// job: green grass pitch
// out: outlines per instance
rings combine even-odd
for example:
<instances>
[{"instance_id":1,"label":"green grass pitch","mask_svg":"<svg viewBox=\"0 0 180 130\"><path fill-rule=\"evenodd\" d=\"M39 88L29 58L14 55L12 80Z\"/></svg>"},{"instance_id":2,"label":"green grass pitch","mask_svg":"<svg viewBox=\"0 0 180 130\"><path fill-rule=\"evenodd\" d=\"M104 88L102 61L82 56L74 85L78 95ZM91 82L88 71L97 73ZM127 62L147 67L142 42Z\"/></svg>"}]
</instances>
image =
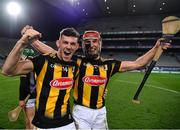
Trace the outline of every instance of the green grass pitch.
<instances>
[{"instance_id":1,"label":"green grass pitch","mask_svg":"<svg viewBox=\"0 0 180 130\"><path fill-rule=\"evenodd\" d=\"M108 93L106 97L106 103L108 119L109 128L112 129L118 129L116 128L123 129L180 129L180 74L159 74L155 73L151 74L143 89L141 95L140 93L140 98L141 104L133 104L132 99L143 77L144 73L119 73L112 77L108 86ZM20 118L15 122L9 122L8 120L7 113L18 105L19 81L19 77L7 77L0 75L0 128L13 129L19 129L24 127L23 113L21 113Z\"/></svg>"}]
</instances>

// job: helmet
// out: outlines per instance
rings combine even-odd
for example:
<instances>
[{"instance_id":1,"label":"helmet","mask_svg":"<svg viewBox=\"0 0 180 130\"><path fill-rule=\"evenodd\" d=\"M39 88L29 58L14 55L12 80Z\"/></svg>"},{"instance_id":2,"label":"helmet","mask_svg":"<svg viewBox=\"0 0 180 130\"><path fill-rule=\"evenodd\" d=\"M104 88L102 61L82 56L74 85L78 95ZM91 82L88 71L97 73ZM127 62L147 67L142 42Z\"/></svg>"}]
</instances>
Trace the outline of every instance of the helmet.
<instances>
[{"instance_id":1,"label":"helmet","mask_svg":"<svg viewBox=\"0 0 180 130\"><path fill-rule=\"evenodd\" d=\"M84 55L88 58L91 58L89 57L93 58L88 54L88 48L91 47L91 43L84 42L86 41L84 40L93 39L98 39L99 41L100 46L100 50L99 50L101 53L102 40L99 32L97 31L91 30L87 30L89 31L85 31L82 38L83 39L82 43L82 47Z\"/></svg>"},{"instance_id":2,"label":"helmet","mask_svg":"<svg viewBox=\"0 0 180 130\"><path fill-rule=\"evenodd\" d=\"M26 58L30 57L34 57L35 55L35 53L33 49L31 49L25 48L22 53L22 56Z\"/></svg>"},{"instance_id":3,"label":"helmet","mask_svg":"<svg viewBox=\"0 0 180 130\"><path fill-rule=\"evenodd\" d=\"M90 39L101 39L100 33L97 31L91 30L87 30L89 31L85 31L83 35L83 40Z\"/></svg>"}]
</instances>

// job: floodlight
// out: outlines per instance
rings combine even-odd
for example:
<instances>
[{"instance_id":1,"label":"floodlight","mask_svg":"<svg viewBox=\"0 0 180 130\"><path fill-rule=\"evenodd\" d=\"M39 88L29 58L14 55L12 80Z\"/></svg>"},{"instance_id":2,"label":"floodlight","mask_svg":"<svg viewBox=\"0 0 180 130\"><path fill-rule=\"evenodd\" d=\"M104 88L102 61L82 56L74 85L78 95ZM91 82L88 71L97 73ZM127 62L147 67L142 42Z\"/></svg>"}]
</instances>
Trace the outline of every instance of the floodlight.
<instances>
[{"instance_id":1,"label":"floodlight","mask_svg":"<svg viewBox=\"0 0 180 130\"><path fill-rule=\"evenodd\" d=\"M19 15L21 11L21 7L19 3L15 2L9 2L7 5L7 10L10 15L15 16Z\"/></svg>"}]
</instances>

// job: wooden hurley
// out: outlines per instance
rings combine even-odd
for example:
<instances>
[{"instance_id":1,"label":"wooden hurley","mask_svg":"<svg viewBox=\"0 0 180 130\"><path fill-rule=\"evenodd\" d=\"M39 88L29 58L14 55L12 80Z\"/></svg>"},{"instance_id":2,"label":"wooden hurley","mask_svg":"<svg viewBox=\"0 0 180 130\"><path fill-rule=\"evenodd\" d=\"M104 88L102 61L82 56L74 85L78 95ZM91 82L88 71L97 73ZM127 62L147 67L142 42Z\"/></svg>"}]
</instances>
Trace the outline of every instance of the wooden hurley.
<instances>
[{"instance_id":1,"label":"wooden hurley","mask_svg":"<svg viewBox=\"0 0 180 130\"><path fill-rule=\"evenodd\" d=\"M16 108L8 112L8 117L9 121L13 122L17 121L17 120L22 109L22 107L18 106ZM26 103L30 96L30 95L29 93L27 97L26 97L24 101L26 102L24 103Z\"/></svg>"},{"instance_id":2,"label":"wooden hurley","mask_svg":"<svg viewBox=\"0 0 180 130\"><path fill-rule=\"evenodd\" d=\"M155 56L153 58L152 62L151 62L149 67L148 68L148 69L145 74L143 79L136 92L133 98L132 102L138 104L140 104L140 100L138 100L139 95L142 89L143 88L146 81L151 73L151 72L155 65L158 60L163 52L163 49L162 44L167 42L171 42L172 39L175 33L176 34L180 29L180 19L177 17L173 16L169 16L165 18L162 21L162 36L164 40L164 41L161 42L161 47L160 45L156 52Z\"/></svg>"}]
</instances>

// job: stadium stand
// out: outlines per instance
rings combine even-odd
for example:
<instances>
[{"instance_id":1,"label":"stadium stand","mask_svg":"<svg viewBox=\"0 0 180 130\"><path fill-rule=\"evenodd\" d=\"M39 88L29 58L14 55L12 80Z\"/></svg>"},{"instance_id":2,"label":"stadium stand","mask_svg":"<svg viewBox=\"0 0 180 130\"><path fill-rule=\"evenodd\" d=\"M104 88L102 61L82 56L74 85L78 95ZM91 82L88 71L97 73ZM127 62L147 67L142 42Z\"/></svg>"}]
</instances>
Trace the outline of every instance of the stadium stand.
<instances>
[{"instance_id":1,"label":"stadium stand","mask_svg":"<svg viewBox=\"0 0 180 130\"><path fill-rule=\"evenodd\" d=\"M180 53L178 53L174 54L175 57L178 62L180 63Z\"/></svg>"},{"instance_id":2,"label":"stadium stand","mask_svg":"<svg viewBox=\"0 0 180 130\"><path fill-rule=\"evenodd\" d=\"M5 56L7 56L12 48L13 48L17 40L17 39L4 38L0 38L0 55Z\"/></svg>"},{"instance_id":3,"label":"stadium stand","mask_svg":"<svg viewBox=\"0 0 180 130\"><path fill-rule=\"evenodd\" d=\"M138 53L134 53L126 52L128 53L114 52L103 52L102 55L102 57L107 58L112 58L123 61L126 60L136 60L134 59L138 58ZM180 67L180 63L177 59L175 55L169 54L165 53L167 54L163 54L160 58L156 65L157 66L161 66L176 67Z\"/></svg>"},{"instance_id":4,"label":"stadium stand","mask_svg":"<svg viewBox=\"0 0 180 130\"><path fill-rule=\"evenodd\" d=\"M136 58L140 56L148 50L154 45L156 40L160 37L162 36L161 31L156 30L152 31L153 30L145 31L140 31L134 30L136 31L122 31L104 32L101 34L103 42L102 49L102 57L107 58L114 58L120 60L135 60ZM165 51L158 62L157 62L156 66L175 67L179 67L180 69L180 53L178 53L180 48L179 41L180 43L180 38L179 33L173 40L173 44L171 49L169 49L166 53ZM2 66L4 60L16 42L18 40L16 39L0 38L0 66ZM56 48L55 41L44 41L44 43L54 48ZM82 54L82 52L81 47L78 52L78 54Z\"/></svg>"}]
</instances>

